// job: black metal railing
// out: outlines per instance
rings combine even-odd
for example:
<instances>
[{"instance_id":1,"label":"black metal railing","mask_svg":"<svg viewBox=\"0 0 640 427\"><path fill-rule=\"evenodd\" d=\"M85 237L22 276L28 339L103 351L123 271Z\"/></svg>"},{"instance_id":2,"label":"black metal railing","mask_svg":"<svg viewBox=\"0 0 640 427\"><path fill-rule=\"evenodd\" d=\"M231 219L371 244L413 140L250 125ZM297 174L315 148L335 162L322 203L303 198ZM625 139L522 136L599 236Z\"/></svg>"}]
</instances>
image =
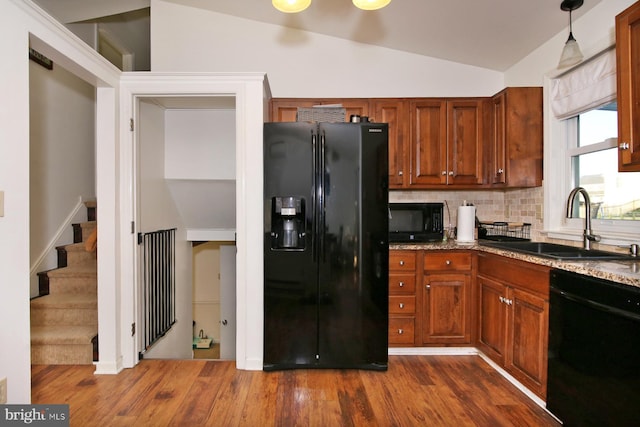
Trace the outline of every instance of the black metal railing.
<instances>
[{"instance_id":1,"label":"black metal railing","mask_svg":"<svg viewBox=\"0 0 640 427\"><path fill-rule=\"evenodd\" d=\"M143 246L142 251L142 290L141 294L143 310L142 317L142 323L143 352L170 330L175 321L175 304L176 300L175 281L175 229L161 230L148 233L143 233L140 237L140 242Z\"/></svg>"}]
</instances>

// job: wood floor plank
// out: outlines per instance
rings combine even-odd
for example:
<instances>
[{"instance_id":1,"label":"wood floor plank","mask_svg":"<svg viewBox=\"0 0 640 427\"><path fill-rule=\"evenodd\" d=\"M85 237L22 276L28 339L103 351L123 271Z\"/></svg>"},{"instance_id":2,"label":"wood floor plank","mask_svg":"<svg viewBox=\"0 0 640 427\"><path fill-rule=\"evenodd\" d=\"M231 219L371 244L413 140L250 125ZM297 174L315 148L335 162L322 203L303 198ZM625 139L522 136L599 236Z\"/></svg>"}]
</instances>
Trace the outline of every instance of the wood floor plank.
<instances>
[{"instance_id":1,"label":"wood floor plank","mask_svg":"<svg viewBox=\"0 0 640 427\"><path fill-rule=\"evenodd\" d=\"M214 407L222 391L234 378L236 371L233 363L227 362L215 362L193 361L191 362L200 367L196 377L194 377L191 385L181 401L180 408L171 419L170 425L174 426L193 425L203 425L211 418L216 421L220 420L220 413L214 413Z\"/></svg>"},{"instance_id":2,"label":"wood floor plank","mask_svg":"<svg viewBox=\"0 0 640 427\"><path fill-rule=\"evenodd\" d=\"M220 425L236 426L245 425L251 425L242 423L242 415L245 405L254 405L258 402L249 402L247 398L252 377L260 373L249 371L236 370L232 363L227 366L234 368L229 370L231 380L222 385L214 403L212 412L209 418L210 422L215 420Z\"/></svg>"},{"instance_id":3,"label":"wood floor plank","mask_svg":"<svg viewBox=\"0 0 640 427\"><path fill-rule=\"evenodd\" d=\"M117 375L94 375L92 366L32 366L32 403L66 403L70 405L71 426L256 426L260 427L283 426L341 427L346 426L475 426L517 426L556 427L561 424L534 403L477 356L390 356L388 372L356 370L297 370L270 372L237 370L233 361L180 360L143 360L134 368L125 370Z\"/></svg>"}]
</instances>

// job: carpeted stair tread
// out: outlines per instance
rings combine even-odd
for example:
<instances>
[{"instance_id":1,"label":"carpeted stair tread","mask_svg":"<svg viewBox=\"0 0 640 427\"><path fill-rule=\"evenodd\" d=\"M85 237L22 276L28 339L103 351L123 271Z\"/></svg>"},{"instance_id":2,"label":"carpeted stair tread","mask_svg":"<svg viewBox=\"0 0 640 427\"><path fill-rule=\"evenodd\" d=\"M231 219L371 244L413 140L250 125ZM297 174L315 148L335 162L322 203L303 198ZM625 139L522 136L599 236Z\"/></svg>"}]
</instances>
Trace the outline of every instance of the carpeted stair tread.
<instances>
[{"instance_id":1,"label":"carpeted stair tread","mask_svg":"<svg viewBox=\"0 0 640 427\"><path fill-rule=\"evenodd\" d=\"M67 252L86 252L85 243L83 242L78 242L80 243L76 243L64 245L64 249L65 248Z\"/></svg>"},{"instance_id":2,"label":"carpeted stair tread","mask_svg":"<svg viewBox=\"0 0 640 427\"><path fill-rule=\"evenodd\" d=\"M88 260L80 263L48 271L48 275L50 278L65 277L76 277L95 276L97 273L97 260Z\"/></svg>"},{"instance_id":3,"label":"carpeted stair tread","mask_svg":"<svg viewBox=\"0 0 640 427\"><path fill-rule=\"evenodd\" d=\"M31 345L38 345L63 344L91 344L92 339L98 334L97 326L72 326L64 325L60 326L52 325L46 326L31 326Z\"/></svg>"},{"instance_id":4,"label":"carpeted stair tread","mask_svg":"<svg viewBox=\"0 0 640 427\"><path fill-rule=\"evenodd\" d=\"M75 309L73 308L88 309L93 308L97 309L97 298L95 294L83 293L77 294L51 294L31 300L31 307L41 309L51 308L60 309Z\"/></svg>"}]
</instances>

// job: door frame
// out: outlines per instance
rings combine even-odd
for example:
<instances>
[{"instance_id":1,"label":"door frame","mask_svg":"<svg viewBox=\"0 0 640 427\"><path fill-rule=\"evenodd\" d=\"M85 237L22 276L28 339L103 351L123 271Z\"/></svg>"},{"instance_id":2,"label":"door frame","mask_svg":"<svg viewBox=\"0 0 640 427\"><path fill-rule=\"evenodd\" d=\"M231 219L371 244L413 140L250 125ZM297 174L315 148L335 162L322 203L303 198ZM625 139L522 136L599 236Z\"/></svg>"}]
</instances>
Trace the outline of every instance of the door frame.
<instances>
[{"instance_id":1,"label":"door frame","mask_svg":"<svg viewBox=\"0 0 640 427\"><path fill-rule=\"evenodd\" d=\"M121 243L120 258L122 278L121 301L121 322L123 329L137 321L136 286L138 274L136 265L137 243L136 233L131 231L131 222L136 220L135 181L135 160L132 153L136 132L132 132L128 125L131 119L136 119L136 98L143 96L155 97L170 96L192 97L201 96L234 96L236 101L236 285L236 365L237 369L262 370L263 336L263 264L262 241L263 228L262 193L262 128L268 114L267 104L271 96L265 73L187 73L173 74L152 72L148 73L123 73L120 88L120 130L122 143L119 150L120 162L120 214L131 219L122 218L119 232ZM131 336L123 333L121 345L124 367L134 367L138 362L137 332Z\"/></svg>"}]
</instances>

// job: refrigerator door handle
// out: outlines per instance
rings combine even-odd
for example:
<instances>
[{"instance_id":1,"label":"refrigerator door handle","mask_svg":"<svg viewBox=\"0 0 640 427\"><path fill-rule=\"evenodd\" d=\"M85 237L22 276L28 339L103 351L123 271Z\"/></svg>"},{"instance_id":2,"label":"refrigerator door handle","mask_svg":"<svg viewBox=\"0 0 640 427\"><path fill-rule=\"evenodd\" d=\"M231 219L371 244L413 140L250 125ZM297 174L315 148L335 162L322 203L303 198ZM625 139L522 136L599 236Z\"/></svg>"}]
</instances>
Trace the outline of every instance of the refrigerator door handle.
<instances>
[{"instance_id":1,"label":"refrigerator door handle","mask_svg":"<svg viewBox=\"0 0 640 427\"><path fill-rule=\"evenodd\" d=\"M318 153L318 138L315 132L312 131L311 139L312 147L312 160L313 166L312 170L314 171L313 175L312 190L312 234L313 238L311 247L312 253L312 259L317 262L318 259L318 251L317 247L318 243L316 238L318 231L318 188L319 186L317 172L318 156L317 151Z\"/></svg>"},{"instance_id":2,"label":"refrigerator door handle","mask_svg":"<svg viewBox=\"0 0 640 427\"><path fill-rule=\"evenodd\" d=\"M325 198L326 194L325 153L325 134L323 131L320 135L320 150L318 174L320 186L318 193L319 221L318 225L319 227L316 235L319 237L319 257L325 257L325 205L326 201Z\"/></svg>"}]
</instances>

